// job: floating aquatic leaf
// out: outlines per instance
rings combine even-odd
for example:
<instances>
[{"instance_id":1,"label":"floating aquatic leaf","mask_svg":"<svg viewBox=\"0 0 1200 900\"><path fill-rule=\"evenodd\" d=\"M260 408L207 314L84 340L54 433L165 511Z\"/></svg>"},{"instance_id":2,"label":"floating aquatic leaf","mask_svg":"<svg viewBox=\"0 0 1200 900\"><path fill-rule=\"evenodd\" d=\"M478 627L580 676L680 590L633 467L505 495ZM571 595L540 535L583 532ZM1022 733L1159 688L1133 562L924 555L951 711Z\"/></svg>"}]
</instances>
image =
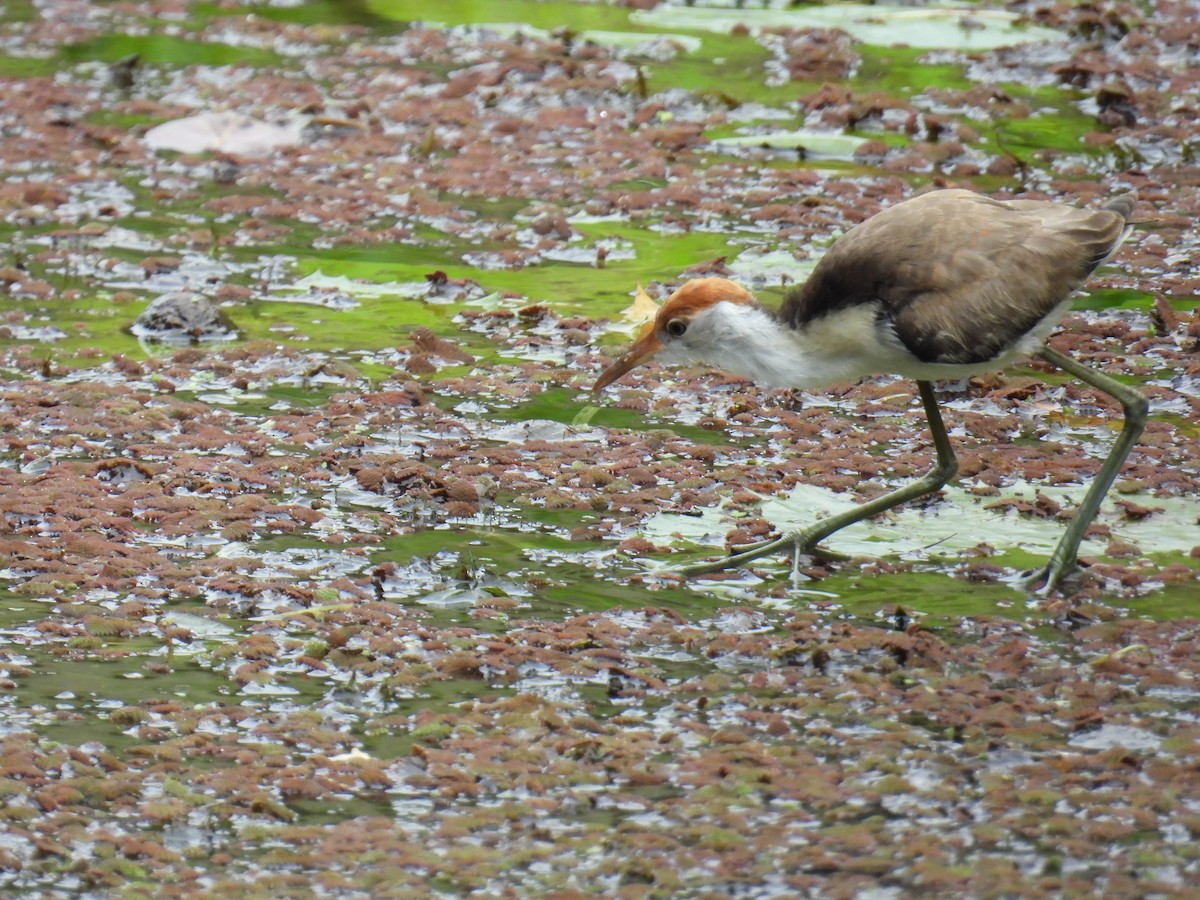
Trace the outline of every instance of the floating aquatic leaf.
<instances>
[{"instance_id":1,"label":"floating aquatic leaf","mask_svg":"<svg viewBox=\"0 0 1200 900\"><path fill-rule=\"evenodd\" d=\"M850 159L859 146L866 142L866 138L832 132L800 129L792 131L737 135L713 139L712 143L719 147L742 148L759 148L803 152L808 156L820 158Z\"/></svg>"},{"instance_id":2,"label":"floating aquatic leaf","mask_svg":"<svg viewBox=\"0 0 1200 900\"><path fill-rule=\"evenodd\" d=\"M479 588L464 589L460 588L448 588L429 593L415 598L416 602L432 607L446 609L469 608L486 599L489 595Z\"/></svg>"},{"instance_id":3,"label":"floating aquatic leaf","mask_svg":"<svg viewBox=\"0 0 1200 900\"><path fill-rule=\"evenodd\" d=\"M319 620L328 612L342 611L352 608L353 604L349 603L329 603L307 607L302 609L292 610L276 613L250 617L250 621L262 622L281 621L297 617L310 616Z\"/></svg>"},{"instance_id":4,"label":"floating aquatic leaf","mask_svg":"<svg viewBox=\"0 0 1200 900\"><path fill-rule=\"evenodd\" d=\"M752 32L770 28L836 28L847 32L863 43L886 46L905 45L910 47L983 50L1031 42L1060 40L1063 36L1052 29L1024 24L1017 13L969 7L915 7L899 5L836 4L796 7L786 0L775 0L771 8L718 8L664 3L650 10L639 10L631 14L631 21L649 27L685 27L727 34L737 28L749 28Z\"/></svg>"},{"instance_id":5,"label":"floating aquatic leaf","mask_svg":"<svg viewBox=\"0 0 1200 900\"><path fill-rule=\"evenodd\" d=\"M318 270L279 290L289 294L300 294L303 297L280 297L293 302L306 302L304 296L316 298L326 294L337 295L347 295L353 298L370 298L393 297L417 298L425 296L429 289L428 281L398 282L377 282L350 278L343 276L329 276Z\"/></svg>"},{"instance_id":6,"label":"floating aquatic leaf","mask_svg":"<svg viewBox=\"0 0 1200 900\"><path fill-rule=\"evenodd\" d=\"M1104 723L1097 729L1080 733L1071 738L1068 743L1072 746L1095 750L1110 750L1118 747L1133 751L1144 750L1157 750L1162 744L1162 738L1145 729L1127 725Z\"/></svg>"},{"instance_id":7,"label":"floating aquatic leaf","mask_svg":"<svg viewBox=\"0 0 1200 900\"><path fill-rule=\"evenodd\" d=\"M974 547L983 539L1044 554L1052 550L1062 533L1063 525L1057 521L1012 514L987 508L1001 498L1024 498L1040 493L1066 506L1082 499L1083 487L1018 484L1001 489L998 497L980 498L955 485L944 488L945 502L921 508L913 507L900 508L883 517L858 522L829 539L830 549L856 555L925 556L929 553L950 553ZM1154 499L1167 513L1135 521L1102 514L1101 520L1110 526L1113 535L1087 552L1103 551L1104 545L1115 538L1159 552L1189 551L1196 543L1196 536L1176 524L1194 510L1194 500L1168 497ZM786 495L765 500L758 513L784 532L851 508L858 502L850 495L803 483ZM646 521L638 533L655 543L667 543L674 539L710 546L722 545L725 534L737 524L718 508L706 508L698 514L659 513Z\"/></svg>"},{"instance_id":8,"label":"floating aquatic leaf","mask_svg":"<svg viewBox=\"0 0 1200 900\"><path fill-rule=\"evenodd\" d=\"M569 425L552 420L540 419L531 419L525 421L489 426L482 431L481 436L493 440L516 443L525 443L531 441L601 441L604 437L604 432L599 429L581 429L573 423Z\"/></svg>"},{"instance_id":9,"label":"floating aquatic leaf","mask_svg":"<svg viewBox=\"0 0 1200 900\"><path fill-rule=\"evenodd\" d=\"M305 121L300 118L281 124L263 122L235 112L207 112L157 125L145 134L147 145L158 150L170 150L185 153L221 152L232 155L259 156L281 147L292 146L301 143Z\"/></svg>"},{"instance_id":10,"label":"floating aquatic leaf","mask_svg":"<svg viewBox=\"0 0 1200 900\"><path fill-rule=\"evenodd\" d=\"M749 287L769 286L774 287L787 280L798 284L803 283L817 263L815 257L798 261L792 251L785 249L762 251L749 247L728 263L729 277Z\"/></svg>"},{"instance_id":11,"label":"floating aquatic leaf","mask_svg":"<svg viewBox=\"0 0 1200 900\"><path fill-rule=\"evenodd\" d=\"M676 51L691 53L697 52L702 46L702 41L693 35L670 33L625 32L596 30L586 30L580 34L583 40L602 45L652 56L657 59L669 58Z\"/></svg>"},{"instance_id":12,"label":"floating aquatic leaf","mask_svg":"<svg viewBox=\"0 0 1200 900\"><path fill-rule=\"evenodd\" d=\"M67 337L66 333L54 326L31 327L17 324L0 325L0 332L4 333L5 337L16 340L49 343L57 342Z\"/></svg>"},{"instance_id":13,"label":"floating aquatic leaf","mask_svg":"<svg viewBox=\"0 0 1200 900\"><path fill-rule=\"evenodd\" d=\"M166 624L175 625L188 630L197 638L215 640L224 638L234 633L233 628L211 618L178 611L173 611L166 614L162 621Z\"/></svg>"}]
</instances>

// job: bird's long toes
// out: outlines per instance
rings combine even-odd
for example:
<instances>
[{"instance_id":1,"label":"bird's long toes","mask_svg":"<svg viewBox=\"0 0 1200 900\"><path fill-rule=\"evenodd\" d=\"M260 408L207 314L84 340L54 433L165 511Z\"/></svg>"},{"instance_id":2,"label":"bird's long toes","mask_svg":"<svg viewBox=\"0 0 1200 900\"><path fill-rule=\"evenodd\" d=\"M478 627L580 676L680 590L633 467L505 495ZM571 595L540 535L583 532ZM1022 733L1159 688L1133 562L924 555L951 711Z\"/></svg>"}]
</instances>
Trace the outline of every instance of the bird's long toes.
<instances>
[{"instance_id":1,"label":"bird's long toes","mask_svg":"<svg viewBox=\"0 0 1200 900\"><path fill-rule=\"evenodd\" d=\"M1044 598L1053 592L1055 580L1052 576L1051 567L1047 565L1026 575L1022 582L1024 589L1030 592L1034 598Z\"/></svg>"},{"instance_id":2,"label":"bird's long toes","mask_svg":"<svg viewBox=\"0 0 1200 900\"><path fill-rule=\"evenodd\" d=\"M770 539L744 544L730 545L731 555L738 555L770 547L774 550L785 551L807 555L825 561L845 562L851 558L849 555L828 549L809 539L805 539L802 532L797 532Z\"/></svg>"},{"instance_id":3,"label":"bird's long toes","mask_svg":"<svg viewBox=\"0 0 1200 900\"><path fill-rule=\"evenodd\" d=\"M1080 567L1074 563L1066 566L1050 563L1025 580L1025 588L1031 592L1034 597L1045 599L1057 592L1067 593L1078 584L1082 574Z\"/></svg>"},{"instance_id":4,"label":"bird's long toes","mask_svg":"<svg viewBox=\"0 0 1200 900\"><path fill-rule=\"evenodd\" d=\"M737 555L746 552L753 551L773 543L775 539L765 539L763 540L740 544L733 544L729 545L729 550L731 555Z\"/></svg>"}]
</instances>

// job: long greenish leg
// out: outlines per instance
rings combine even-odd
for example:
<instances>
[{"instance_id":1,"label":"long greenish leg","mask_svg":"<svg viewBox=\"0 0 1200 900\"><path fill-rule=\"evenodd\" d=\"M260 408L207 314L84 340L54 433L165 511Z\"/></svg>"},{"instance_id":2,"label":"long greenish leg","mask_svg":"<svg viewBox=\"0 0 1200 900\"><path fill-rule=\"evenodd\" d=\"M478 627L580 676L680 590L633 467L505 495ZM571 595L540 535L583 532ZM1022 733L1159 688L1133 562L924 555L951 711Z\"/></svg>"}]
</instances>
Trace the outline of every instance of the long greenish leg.
<instances>
[{"instance_id":1,"label":"long greenish leg","mask_svg":"<svg viewBox=\"0 0 1200 900\"><path fill-rule=\"evenodd\" d=\"M932 386L926 380L917 382L938 459L933 469L921 478L889 493L818 521L807 527L790 532L778 538L755 545L751 548L715 561L701 563L681 569L680 574L687 576L705 574L732 568L776 552L791 549L806 551L820 541L845 527L907 502L935 492L948 482L957 471L957 462L944 425Z\"/></svg>"},{"instance_id":2,"label":"long greenish leg","mask_svg":"<svg viewBox=\"0 0 1200 900\"><path fill-rule=\"evenodd\" d=\"M1043 596L1052 593L1060 582L1076 568L1079 547L1088 527L1094 519L1103 500L1144 428L1149 408L1148 400L1139 391L1048 347L1044 347L1038 355L1058 368L1119 401L1124 409L1124 425L1064 534L1055 548L1047 565L1030 580L1029 586Z\"/></svg>"}]
</instances>

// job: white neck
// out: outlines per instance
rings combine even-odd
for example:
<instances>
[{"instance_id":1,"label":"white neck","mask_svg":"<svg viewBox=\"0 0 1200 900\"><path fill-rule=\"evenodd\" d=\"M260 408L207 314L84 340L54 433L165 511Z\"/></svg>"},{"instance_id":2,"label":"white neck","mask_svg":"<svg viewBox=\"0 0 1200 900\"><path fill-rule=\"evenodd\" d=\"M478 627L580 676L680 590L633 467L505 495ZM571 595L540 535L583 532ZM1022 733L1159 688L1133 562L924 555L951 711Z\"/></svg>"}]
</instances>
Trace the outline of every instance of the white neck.
<instances>
[{"instance_id":1,"label":"white neck","mask_svg":"<svg viewBox=\"0 0 1200 900\"><path fill-rule=\"evenodd\" d=\"M686 364L704 364L747 377L763 387L815 389L837 381L856 379L876 369L863 369L861 356L853 352L869 338L873 340L874 310L866 310L852 321L837 315L837 323L821 323L803 330L795 330L781 323L768 312L758 307L722 301L699 313L694 319L684 340L676 341L658 356L662 361Z\"/></svg>"}]
</instances>

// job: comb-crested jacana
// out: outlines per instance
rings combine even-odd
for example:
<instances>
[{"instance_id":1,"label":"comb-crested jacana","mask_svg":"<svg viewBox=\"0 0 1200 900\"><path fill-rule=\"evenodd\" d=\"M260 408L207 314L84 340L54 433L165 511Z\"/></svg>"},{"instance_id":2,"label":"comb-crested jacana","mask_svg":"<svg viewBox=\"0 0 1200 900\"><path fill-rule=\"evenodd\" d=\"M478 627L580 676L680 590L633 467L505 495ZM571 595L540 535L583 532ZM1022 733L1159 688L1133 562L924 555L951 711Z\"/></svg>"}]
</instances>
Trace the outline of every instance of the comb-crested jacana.
<instances>
[{"instance_id":1,"label":"comb-crested jacana","mask_svg":"<svg viewBox=\"0 0 1200 900\"><path fill-rule=\"evenodd\" d=\"M1070 305L1071 295L1129 234L1135 195L1117 195L1100 209L1085 209L1039 200L999 201L964 189L936 190L898 203L846 232L819 261L807 282L789 291L777 312L761 307L747 290L722 277L686 281L659 309L651 328L600 376L592 391L597 393L637 366L652 359L675 364L704 364L745 376L765 387L814 389L839 381L889 373L916 379L936 452L936 464L928 474L887 494L722 559L685 568L683 574L700 574L730 568L790 547L803 552L843 527L938 490L956 473L957 464L930 382L991 372L1035 355L1118 400L1125 410L1123 428L1047 564L1030 582L1049 594L1076 568L1079 544L1144 425L1149 405L1141 393L1044 345Z\"/></svg>"}]
</instances>

